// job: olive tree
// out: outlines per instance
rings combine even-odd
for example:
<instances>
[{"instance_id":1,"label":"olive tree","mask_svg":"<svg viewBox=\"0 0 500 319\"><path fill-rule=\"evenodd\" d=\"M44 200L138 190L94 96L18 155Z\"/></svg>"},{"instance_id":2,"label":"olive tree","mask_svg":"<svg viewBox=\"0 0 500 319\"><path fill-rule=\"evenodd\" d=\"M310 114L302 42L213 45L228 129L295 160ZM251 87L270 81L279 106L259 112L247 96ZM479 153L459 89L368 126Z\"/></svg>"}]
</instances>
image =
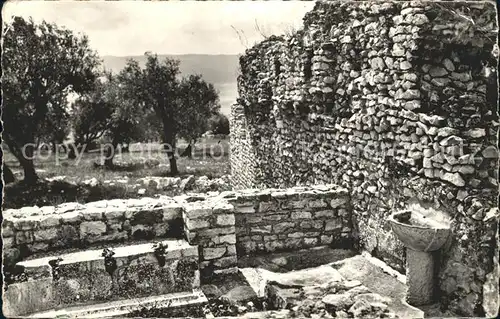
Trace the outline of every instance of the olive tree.
<instances>
[{"instance_id":1,"label":"olive tree","mask_svg":"<svg viewBox=\"0 0 500 319\"><path fill-rule=\"evenodd\" d=\"M34 166L33 159L35 148L35 139L45 122L51 106L58 108L64 107L53 99L59 99L61 94L66 94L70 92L81 93L91 90L96 76L96 71L99 61L95 52L90 49L88 39L84 36L78 36L67 30L46 22L35 24L32 19L26 20L20 17L15 17L11 23L5 27L2 58L3 74L2 78L3 100L3 115L4 129L3 136L9 149L19 161L24 171L24 182L35 183L38 179Z\"/></svg>"}]
</instances>

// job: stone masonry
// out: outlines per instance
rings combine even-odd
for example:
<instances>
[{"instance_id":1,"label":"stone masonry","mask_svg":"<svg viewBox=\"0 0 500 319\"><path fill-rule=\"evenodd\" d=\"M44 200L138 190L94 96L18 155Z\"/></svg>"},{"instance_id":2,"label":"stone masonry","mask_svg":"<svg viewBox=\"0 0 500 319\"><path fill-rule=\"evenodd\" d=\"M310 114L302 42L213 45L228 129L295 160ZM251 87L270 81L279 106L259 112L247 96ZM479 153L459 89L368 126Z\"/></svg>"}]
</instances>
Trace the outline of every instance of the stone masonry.
<instances>
[{"instance_id":1,"label":"stone masonry","mask_svg":"<svg viewBox=\"0 0 500 319\"><path fill-rule=\"evenodd\" d=\"M322 245L329 245L340 248L351 248L354 244L352 233L352 217L350 205L350 199L346 189L339 188L332 185L317 186L313 189L301 188L294 188L282 190L275 189L238 191L236 197L228 200L233 204L236 221L237 249L239 254L243 255L280 250L294 250Z\"/></svg>"},{"instance_id":2,"label":"stone masonry","mask_svg":"<svg viewBox=\"0 0 500 319\"><path fill-rule=\"evenodd\" d=\"M197 194L168 197L102 201L85 204L68 203L57 206L33 207L6 210L3 215L2 234L4 244L3 259L7 272L11 272L14 264L23 265L18 261L44 256L48 253L58 252L70 249L86 250L118 243L130 244L142 239L153 242L171 239L186 240L188 245L196 247L200 274L203 280L217 274L237 272L238 256L254 254L263 251L270 252L291 249L298 249L324 245L341 246L352 246L352 215L347 190L334 185L311 186L286 189L256 189L208 194Z\"/></svg>"},{"instance_id":3,"label":"stone masonry","mask_svg":"<svg viewBox=\"0 0 500 319\"><path fill-rule=\"evenodd\" d=\"M163 238L182 238L182 206L171 198L163 197L159 199L148 198L123 200L119 199L113 200L92 202L84 205L76 203L67 203L56 206L32 207L24 207L20 209L10 209L3 212L2 232L3 246L3 264L9 266L20 260L32 255L69 248L83 248L98 244L118 242L127 242L144 239Z\"/></svg>"},{"instance_id":4,"label":"stone masonry","mask_svg":"<svg viewBox=\"0 0 500 319\"><path fill-rule=\"evenodd\" d=\"M335 183L347 189L351 197L355 235L364 248L403 273L406 256L402 244L394 237L387 222L387 215L412 203L442 211L452 220L452 240L441 250L439 286L443 306L466 316L496 313L499 304L491 296L498 291L498 269L498 241L495 237L498 225L498 110L497 62L498 57L496 8L492 2L320 2L304 18L304 28L286 36L272 36L248 50L240 59L241 73L238 79L239 97L232 113L237 115L231 122L231 163L234 188L273 187Z\"/></svg>"}]
</instances>

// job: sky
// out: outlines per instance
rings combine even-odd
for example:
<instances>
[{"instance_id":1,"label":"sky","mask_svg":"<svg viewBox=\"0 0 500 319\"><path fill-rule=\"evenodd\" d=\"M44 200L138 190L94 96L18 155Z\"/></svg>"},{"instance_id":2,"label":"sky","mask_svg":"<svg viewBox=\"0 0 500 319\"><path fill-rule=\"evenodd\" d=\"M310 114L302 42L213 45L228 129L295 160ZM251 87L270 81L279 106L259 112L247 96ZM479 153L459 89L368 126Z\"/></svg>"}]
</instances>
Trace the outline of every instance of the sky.
<instances>
[{"instance_id":1,"label":"sky","mask_svg":"<svg viewBox=\"0 0 500 319\"><path fill-rule=\"evenodd\" d=\"M37 22L44 20L87 35L91 45L101 56L110 55L118 56L141 55L148 51L164 54L242 54L246 47L250 47L263 39L263 35L282 34L288 30L301 28L303 15L313 8L315 2L291 1L131 1L10 1L4 5L2 12L2 20L7 22L14 16L32 17ZM235 29L241 34L241 41Z\"/></svg>"}]
</instances>

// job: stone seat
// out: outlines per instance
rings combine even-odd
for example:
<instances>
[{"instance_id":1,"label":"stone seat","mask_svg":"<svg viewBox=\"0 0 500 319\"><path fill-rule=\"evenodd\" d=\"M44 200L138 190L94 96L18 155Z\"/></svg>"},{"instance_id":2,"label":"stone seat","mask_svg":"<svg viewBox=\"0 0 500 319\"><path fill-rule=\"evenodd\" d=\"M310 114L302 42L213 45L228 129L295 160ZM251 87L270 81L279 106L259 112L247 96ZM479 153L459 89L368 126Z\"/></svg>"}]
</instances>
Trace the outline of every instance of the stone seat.
<instances>
[{"instance_id":1,"label":"stone seat","mask_svg":"<svg viewBox=\"0 0 500 319\"><path fill-rule=\"evenodd\" d=\"M199 287L198 247L189 245L185 240L165 240L160 242L160 249L153 247L153 243L144 243L132 245L124 245L112 248L105 259L103 255L104 249L93 249L77 252L67 253L18 262L16 267L22 270L21 276L17 276L15 281L5 286L3 298L3 311L6 316L20 316L42 311L92 303L160 295L178 292L189 292Z\"/></svg>"}]
</instances>

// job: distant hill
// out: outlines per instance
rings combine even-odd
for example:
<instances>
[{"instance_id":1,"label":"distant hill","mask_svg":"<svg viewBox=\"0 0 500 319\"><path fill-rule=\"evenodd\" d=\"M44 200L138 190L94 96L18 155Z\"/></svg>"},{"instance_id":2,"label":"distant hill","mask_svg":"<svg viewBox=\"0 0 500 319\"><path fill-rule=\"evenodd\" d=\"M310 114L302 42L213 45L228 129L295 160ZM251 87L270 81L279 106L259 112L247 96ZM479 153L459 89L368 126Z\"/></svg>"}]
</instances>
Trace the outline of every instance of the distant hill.
<instances>
[{"instance_id":1,"label":"distant hill","mask_svg":"<svg viewBox=\"0 0 500 319\"><path fill-rule=\"evenodd\" d=\"M158 55L160 60L166 57L172 58L180 60L180 70L183 75L201 74L206 81L213 83L231 83L236 82L239 60L238 55L213 55L191 54L185 55ZM126 65L126 61L130 58L137 60L141 66L144 66L146 59L144 55L140 56L102 56L104 67L113 71L113 73L118 73Z\"/></svg>"},{"instance_id":2,"label":"distant hill","mask_svg":"<svg viewBox=\"0 0 500 319\"><path fill-rule=\"evenodd\" d=\"M214 55L189 54L185 55L158 55L160 60L166 57L173 58L181 61L179 67L182 75L201 74L206 81L213 84L219 90L220 94L221 109L222 113L229 115L230 109L230 105L235 102L237 95L237 88L236 84L239 65L239 59L238 55ZM124 68L128 59L132 58L138 61L141 66L144 66L146 59L144 55L140 56L105 56L101 57L105 68L112 71L113 73L117 73Z\"/></svg>"}]
</instances>

